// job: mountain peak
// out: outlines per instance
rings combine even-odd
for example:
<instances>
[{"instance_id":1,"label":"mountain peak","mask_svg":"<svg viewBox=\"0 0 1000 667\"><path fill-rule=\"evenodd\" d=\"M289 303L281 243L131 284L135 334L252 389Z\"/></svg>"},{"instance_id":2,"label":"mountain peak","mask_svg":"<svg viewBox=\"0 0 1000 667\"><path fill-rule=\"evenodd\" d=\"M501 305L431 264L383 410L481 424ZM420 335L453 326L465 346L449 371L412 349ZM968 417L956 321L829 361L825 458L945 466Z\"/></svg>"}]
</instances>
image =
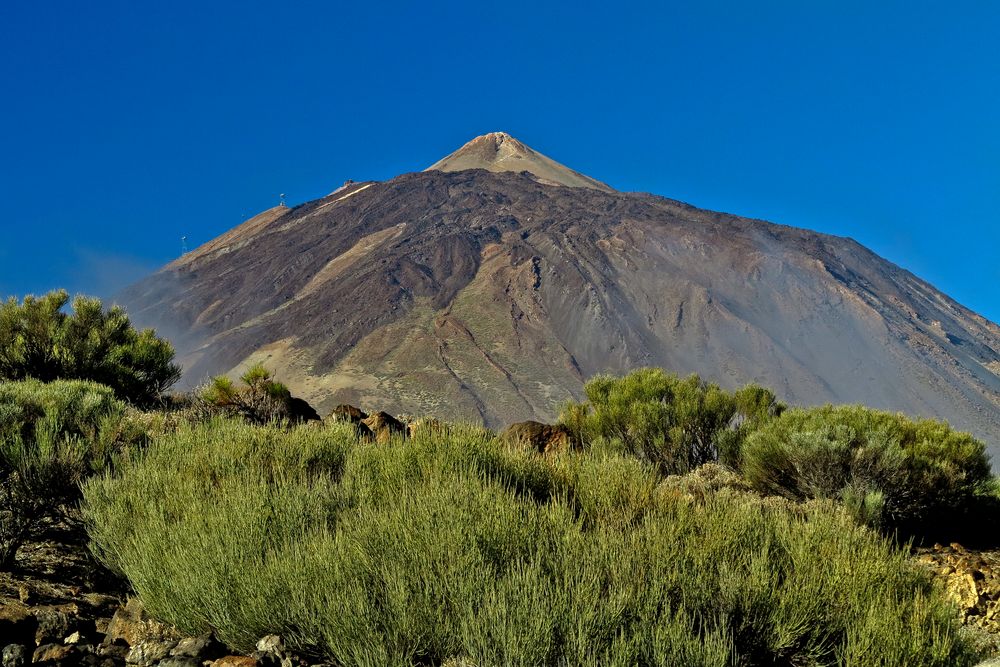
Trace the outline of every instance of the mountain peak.
<instances>
[{"instance_id":1,"label":"mountain peak","mask_svg":"<svg viewBox=\"0 0 1000 667\"><path fill-rule=\"evenodd\" d=\"M613 191L610 187L603 183L573 170L532 149L506 132L498 132L489 133L476 137L454 152L430 166L427 170L436 170L449 172L473 169L485 169L492 172L517 172L528 171L544 184L574 187L585 187L605 191Z\"/></svg>"}]
</instances>

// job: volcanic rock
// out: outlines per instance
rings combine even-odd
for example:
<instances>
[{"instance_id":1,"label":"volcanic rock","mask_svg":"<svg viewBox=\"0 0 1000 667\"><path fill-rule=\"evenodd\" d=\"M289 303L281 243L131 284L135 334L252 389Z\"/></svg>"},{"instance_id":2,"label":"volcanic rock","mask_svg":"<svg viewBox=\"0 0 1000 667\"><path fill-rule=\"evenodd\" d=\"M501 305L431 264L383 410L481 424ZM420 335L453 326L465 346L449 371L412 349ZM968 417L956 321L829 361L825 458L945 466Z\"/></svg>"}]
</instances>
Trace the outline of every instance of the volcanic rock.
<instances>
[{"instance_id":1,"label":"volcanic rock","mask_svg":"<svg viewBox=\"0 0 1000 667\"><path fill-rule=\"evenodd\" d=\"M346 421L355 423L364 421L369 415L355 406L343 404L335 407L330 413L329 418L334 421Z\"/></svg>"},{"instance_id":2,"label":"volcanic rock","mask_svg":"<svg viewBox=\"0 0 1000 667\"><path fill-rule=\"evenodd\" d=\"M363 422L371 431L374 435L377 442L382 443L386 442L394 435L399 435L406 436L407 432L406 426L401 422L385 412L379 411L369 415Z\"/></svg>"},{"instance_id":3,"label":"volcanic rock","mask_svg":"<svg viewBox=\"0 0 1000 667\"><path fill-rule=\"evenodd\" d=\"M773 388L782 400L795 404L860 403L917 416L941 418L985 440L995 453L1000 452L1000 328L852 240L706 210L654 195L618 192L541 156L508 135L495 133L476 139L427 170L379 182L355 182L317 201L266 211L173 262L116 297L139 325L153 326L176 344L188 384L219 373L233 374L261 360L322 414L342 403L379 405L394 414L437 415L449 421L480 421L491 427L528 419L552 422L562 402L581 399L584 380L598 373L623 373L640 366L659 366L682 375L694 372L729 389L752 381Z\"/></svg>"},{"instance_id":4,"label":"volcanic rock","mask_svg":"<svg viewBox=\"0 0 1000 667\"><path fill-rule=\"evenodd\" d=\"M562 425L551 425L529 420L513 424L507 427L500 436L506 440L524 445L540 453L567 449L571 441L571 435L568 429Z\"/></svg>"}]
</instances>

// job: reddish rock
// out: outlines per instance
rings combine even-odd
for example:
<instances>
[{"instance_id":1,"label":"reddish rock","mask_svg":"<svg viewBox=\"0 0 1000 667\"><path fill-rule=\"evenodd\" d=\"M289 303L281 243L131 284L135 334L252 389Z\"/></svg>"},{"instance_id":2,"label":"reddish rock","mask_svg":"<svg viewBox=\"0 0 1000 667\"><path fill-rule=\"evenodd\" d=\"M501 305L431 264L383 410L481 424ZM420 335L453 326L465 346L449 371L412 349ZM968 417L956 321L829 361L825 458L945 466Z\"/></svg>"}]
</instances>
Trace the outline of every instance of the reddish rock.
<instances>
[{"instance_id":1,"label":"reddish rock","mask_svg":"<svg viewBox=\"0 0 1000 667\"><path fill-rule=\"evenodd\" d=\"M358 439L367 440L375 439L375 434L364 421L370 416L360 409L354 406L346 404L342 404L335 407L326 418L326 421L336 423L340 422L354 424L355 435Z\"/></svg>"},{"instance_id":2,"label":"reddish rock","mask_svg":"<svg viewBox=\"0 0 1000 667\"><path fill-rule=\"evenodd\" d=\"M533 421L525 421L509 425L500 436L506 440L526 446L540 453L544 453L568 449L571 443L570 431L564 425L551 425Z\"/></svg>"},{"instance_id":3,"label":"reddish rock","mask_svg":"<svg viewBox=\"0 0 1000 667\"><path fill-rule=\"evenodd\" d=\"M363 422L374 434L376 442L381 443L385 443L394 435L406 436L406 428L403 423L387 413L380 411L369 415Z\"/></svg>"},{"instance_id":4,"label":"reddish rock","mask_svg":"<svg viewBox=\"0 0 1000 667\"><path fill-rule=\"evenodd\" d=\"M258 667L259 663L256 658L248 656L239 656L231 655L218 659L211 663L211 667Z\"/></svg>"},{"instance_id":5,"label":"reddish rock","mask_svg":"<svg viewBox=\"0 0 1000 667\"><path fill-rule=\"evenodd\" d=\"M67 658L72 654L76 653L75 647L71 646L56 644L43 644L35 649L32 658L32 663L59 663L65 660L68 665Z\"/></svg>"},{"instance_id":6,"label":"reddish rock","mask_svg":"<svg viewBox=\"0 0 1000 667\"><path fill-rule=\"evenodd\" d=\"M343 404L335 407L331 412L327 418L333 421L338 421L361 422L369 416L360 409L351 405Z\"/></svg>"}]
</instances>

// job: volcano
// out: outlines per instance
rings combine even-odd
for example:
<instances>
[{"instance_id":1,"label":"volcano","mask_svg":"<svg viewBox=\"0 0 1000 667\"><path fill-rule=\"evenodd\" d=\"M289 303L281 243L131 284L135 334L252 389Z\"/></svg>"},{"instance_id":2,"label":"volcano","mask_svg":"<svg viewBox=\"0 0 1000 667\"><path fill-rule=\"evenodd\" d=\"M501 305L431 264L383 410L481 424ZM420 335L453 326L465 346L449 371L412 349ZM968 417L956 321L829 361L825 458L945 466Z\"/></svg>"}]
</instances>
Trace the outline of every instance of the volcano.
<instances>
[{"instance_id":1,"label":"volcano","mask_svg":"<svg viewBox=\"0 0 1000 667\"><path fill-rule=\"evenodd\" d=\"M474 169L484 169L491 172L527 172L540 183L573 187L587 187L608 192L613 190L605 184L574 171L535 151L504 132L493 132L473 139L458 150L435 163L425 171L436 170L450 172Z\"/></svg>"},{"instance_id":2,"label":"volcano","mask_svg":"<svg viewBox=\"0 0 1000 667\"><path fill-rule=\"evenodd\" d=\"M343 402L400 413L484 422L491 427L522 419L552 420L563 402L581 397L584 380L598 373L623 373L640 366L659 366L680 374L697 373L728 388L757 381L791 404L853 403L946 420L1000 449L1000 327L959 304L924 281L849 239L705 210L656 195L621 192L558 163L502 132L480 136L425 170L384 181L351 183L323 198L297 206L271 208L174 261L117 296L137 323L155 327L175 342L188 386L260 361L322 413Z\"/></svg>"}]
</instances>

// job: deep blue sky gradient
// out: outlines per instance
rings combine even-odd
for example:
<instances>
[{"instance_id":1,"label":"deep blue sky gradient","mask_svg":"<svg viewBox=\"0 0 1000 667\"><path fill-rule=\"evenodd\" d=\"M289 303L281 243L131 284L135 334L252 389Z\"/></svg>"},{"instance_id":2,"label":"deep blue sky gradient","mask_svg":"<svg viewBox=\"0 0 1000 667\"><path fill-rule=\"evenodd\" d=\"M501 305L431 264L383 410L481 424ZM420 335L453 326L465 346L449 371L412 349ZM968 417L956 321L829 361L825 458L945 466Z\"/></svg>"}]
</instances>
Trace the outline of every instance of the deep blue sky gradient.
<instances>
[{"instance_id":1,"label":"deep blue sky gradient","mask_svg":"<svg viewBox=\"0 0 1000 667\"><path fill-rule=\"evenodd\" d=\"M106 296L177 255L184 234L193 248L274 203L284 191L292 204L323 196L347 179L381 179L425 167L477 134L503 129L545 154L621 189L653 192L710 208L853 237L996 322L1000 312L1000 3L847 2L505 3L6 2L0 5L0 295L45 291L56 286Z\"/></svg>"}]
</instances>

